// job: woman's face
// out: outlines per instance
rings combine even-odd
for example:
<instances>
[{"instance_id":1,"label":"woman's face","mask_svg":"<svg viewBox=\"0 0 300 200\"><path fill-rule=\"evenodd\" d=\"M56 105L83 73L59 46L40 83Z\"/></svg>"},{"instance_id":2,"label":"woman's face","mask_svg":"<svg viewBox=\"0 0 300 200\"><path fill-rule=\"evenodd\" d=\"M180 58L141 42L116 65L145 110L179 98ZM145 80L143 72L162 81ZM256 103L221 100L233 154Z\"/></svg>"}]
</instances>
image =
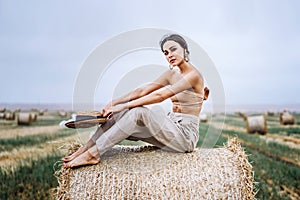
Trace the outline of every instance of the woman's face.
<instances>
[{"instance_id":1,"label":"woman's face","mask_svg":"<svg viewBox=\"0 0 300 200\"><path fill-rule=\"evenodd\" d=\"M166 41L163 45L163 52L166 57L167 61L173 66L179 66L183 61L184 63L184 50L180 45L180 44L174 41L170 40L168 41Z\"/></svg>"}]
</instances>

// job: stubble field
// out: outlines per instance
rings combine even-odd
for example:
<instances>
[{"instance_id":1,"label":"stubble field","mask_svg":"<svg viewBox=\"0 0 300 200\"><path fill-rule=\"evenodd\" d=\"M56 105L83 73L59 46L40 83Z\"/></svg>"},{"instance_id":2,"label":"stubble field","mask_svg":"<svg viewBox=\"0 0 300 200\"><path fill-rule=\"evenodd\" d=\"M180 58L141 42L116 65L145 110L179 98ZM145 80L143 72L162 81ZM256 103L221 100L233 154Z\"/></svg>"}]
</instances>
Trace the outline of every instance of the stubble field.
<instances>
[{"instance_id":1,"label":"stubble field","mask_svg":"<svg viewBox=\"0 0 300 200\"><path fill-rule=\"evenodd\" d=\"M60 117L57 111L53 111L37 117L39 118L29 126L18 126L15 120L8 120L0 119L0 199L50 199L58 183L53 172L61 166L60 158L67 153L66 144L80 140L80 134L90 135L91 130L87 129L79 134L76 130L59 127L59 122L70 117ZM236 114L226 114L222 133L219 137L215 147L221 146L231 137L238 137L247 154L249 155L249 160L253 166L255 180L257 183L255 186L257 190L256 198L261 199L300 199L300 114L294 114L297 122L293 125L281 125L279 122L279 114L266 117L268 131L266 135L254 134L247 134L244 118ZM207 131L210 126L214 126L219 127L222 123L222 115L216 115L213 124L209 119L207 123L200 122L200 138L197 146L200 148ZM142 144L124 141L122 144Z\"/></svg>"}]
</instances>

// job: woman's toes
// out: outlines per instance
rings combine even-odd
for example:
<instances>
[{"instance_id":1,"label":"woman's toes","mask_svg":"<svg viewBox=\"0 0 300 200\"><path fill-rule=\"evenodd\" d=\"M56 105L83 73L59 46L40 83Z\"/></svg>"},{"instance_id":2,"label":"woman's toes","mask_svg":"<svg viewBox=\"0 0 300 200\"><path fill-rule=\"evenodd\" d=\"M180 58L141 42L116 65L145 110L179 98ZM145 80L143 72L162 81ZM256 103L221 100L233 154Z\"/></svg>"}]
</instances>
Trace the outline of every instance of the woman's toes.
<instances>
[{"instance_id":1,"label":"woman's toes","mask_svg":"<svg viewBox=\"0 0 300 200\"><path fill-rule=\"evenodd\" d=\"M71 160L69 156L68 156L66 157L65 157L61 159L63 162L67 162Z\"/></svg>"},{"instance_id":2,"label":"woman's toes","mask_svg":"<svg viewBox=\"0 0 300 200\"><path fill-rule=\"evenodd\" d=\"M64 163L63 166L65 168L70 168L71 167L69 161L68 163Z\"/></svg>"}]
</instances>

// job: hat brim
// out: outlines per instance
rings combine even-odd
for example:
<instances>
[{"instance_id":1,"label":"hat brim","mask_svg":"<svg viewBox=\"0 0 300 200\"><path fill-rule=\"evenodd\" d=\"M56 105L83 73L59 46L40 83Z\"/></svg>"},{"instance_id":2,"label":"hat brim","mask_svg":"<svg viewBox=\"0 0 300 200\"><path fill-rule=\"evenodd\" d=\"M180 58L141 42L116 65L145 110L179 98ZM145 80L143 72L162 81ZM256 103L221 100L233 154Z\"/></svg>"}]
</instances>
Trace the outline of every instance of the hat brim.
<instances>
[{"instance_id":1,"label":"hat brim","mask_svg":"<svg viewBox=\"0 0 300 200\"><path fill-rule=\"evenodd\" d=\"M79 120L67 122L65 125L66 127L75 129L80 128L88 128L99 125L100 124L104 124L106 122L106 118L95 118L93 119Z\"/></svg>"}]
</instances>

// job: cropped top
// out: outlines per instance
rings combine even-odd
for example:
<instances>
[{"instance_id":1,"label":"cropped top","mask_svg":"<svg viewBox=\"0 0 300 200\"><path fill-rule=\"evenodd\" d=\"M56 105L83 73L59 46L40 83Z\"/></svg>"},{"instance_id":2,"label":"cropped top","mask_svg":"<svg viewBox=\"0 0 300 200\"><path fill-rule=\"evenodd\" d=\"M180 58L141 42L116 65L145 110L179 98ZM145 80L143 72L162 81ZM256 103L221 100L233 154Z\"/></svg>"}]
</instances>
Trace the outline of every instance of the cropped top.
<instances>
[{"instance_id":1,"label":"cropped top","mask_svg":"<svg viewBox=\"0 0 300 200\"><path fill-rule=\"evenodd\" d=\"M203 102L204 94L195 93L195 92L189 90L185 90L171 97L171 99L174 105L183 106L201 107Z\"/></svg>"}]
</instances>

